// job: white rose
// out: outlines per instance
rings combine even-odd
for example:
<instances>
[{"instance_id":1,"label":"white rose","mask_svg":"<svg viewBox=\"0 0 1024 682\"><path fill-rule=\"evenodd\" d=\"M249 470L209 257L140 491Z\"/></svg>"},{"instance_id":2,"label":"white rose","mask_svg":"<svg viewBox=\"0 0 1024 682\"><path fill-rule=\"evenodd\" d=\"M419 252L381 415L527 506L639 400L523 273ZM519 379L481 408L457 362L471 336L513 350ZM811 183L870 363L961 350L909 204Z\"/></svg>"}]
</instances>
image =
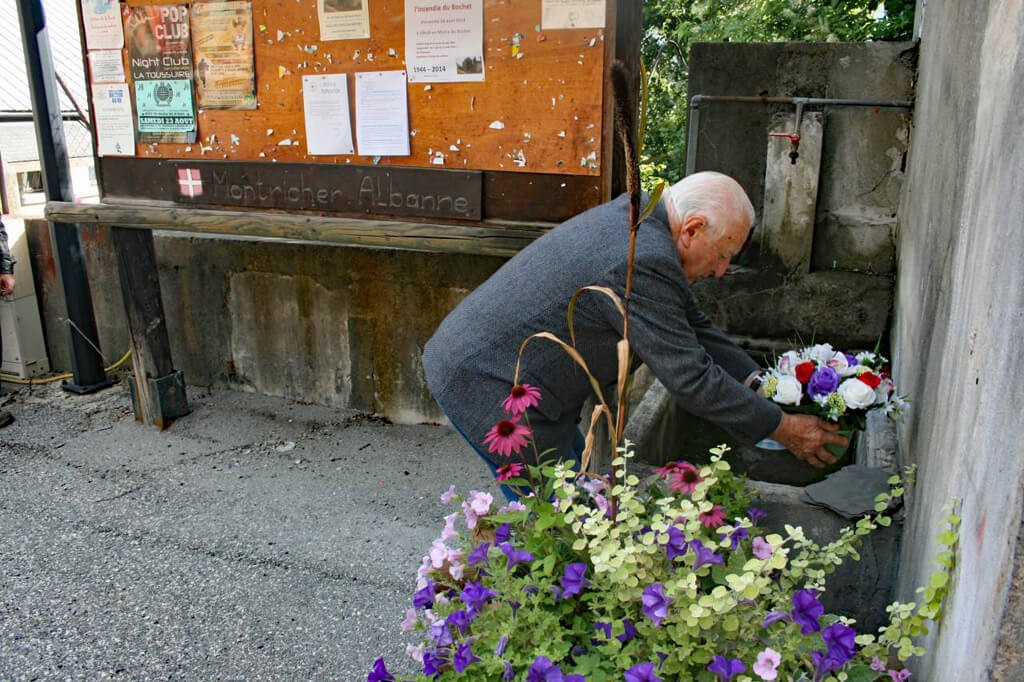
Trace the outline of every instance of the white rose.
<instances>
[{"instance_id":1,"label":"white rose","mask_svg":"<svg viewBox=\"0 0 1024 682\"><path fill-rule=\"evenodd\" d=\"M818 365L823 365L833 358L835 352L830 343L814 345L808 351L809 357Z\"/></svg>"},{"instance_id":2,"label":"white rose","mask_svg":"<svg viewBox=\"0 0 1024 682\"><path fill-rule=\"evenodd\" d=\"M778 378L778 382L775 394L772 399L778 403L786 405L799 405L802 397L802 387L799 381L793 376L783 375Z\"/></svg>"},{"instance_id":3,"label":"white rose","mask_svg":"<svg viewBox=\"0 0 1024 682\"><path fill-rule=\"evenodd\" d=\"M795 366L803 362L797 352L791 350L778 357L777 366L778 372L783 375L791 376L795 376Z\"/></svg>"},{"instance_id":4,"label":"white rose","mask_svg":"<svg viewBox=\"0 0 1024 682\"><path fill-rule=\"evenodd\" d=\"M848 408L855 409L861 409L869 407L874 404L876 397L875 390L862 381L856 378L850 378L843 381L838 388L838 392L846 404Z\"/></svg>"}]
</instances>

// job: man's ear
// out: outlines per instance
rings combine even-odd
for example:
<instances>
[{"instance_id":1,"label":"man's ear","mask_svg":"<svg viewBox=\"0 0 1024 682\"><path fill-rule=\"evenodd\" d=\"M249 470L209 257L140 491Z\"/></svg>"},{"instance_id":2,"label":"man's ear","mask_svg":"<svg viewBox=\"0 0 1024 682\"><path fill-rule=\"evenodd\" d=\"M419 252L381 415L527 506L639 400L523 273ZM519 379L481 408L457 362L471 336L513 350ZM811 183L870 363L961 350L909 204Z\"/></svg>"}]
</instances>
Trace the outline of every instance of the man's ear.
<instances>
[{"instance_id":1,"label":"man's ear","mask_svg":"<svg viewBox=\"0 0 1024 682\"><path fill-rule=\"evenodd\" d=\"M703 216L697 215L690 215L683 223L679 238L684 248L689 248L692 240L697 234L705 229L707 222Z\"/></svg>"}]
</instances>

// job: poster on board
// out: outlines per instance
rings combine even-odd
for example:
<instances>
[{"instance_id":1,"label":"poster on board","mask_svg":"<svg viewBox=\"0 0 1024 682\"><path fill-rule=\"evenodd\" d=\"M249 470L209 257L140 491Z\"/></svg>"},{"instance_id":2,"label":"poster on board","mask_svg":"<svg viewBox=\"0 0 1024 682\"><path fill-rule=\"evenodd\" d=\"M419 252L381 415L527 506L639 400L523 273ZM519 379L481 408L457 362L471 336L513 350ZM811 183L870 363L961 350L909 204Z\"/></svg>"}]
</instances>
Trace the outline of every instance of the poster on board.
<instances>
[{"instance_id":1,"label":"poster on board","mask_svg":"<svg viewBox=\"0 0 1024 682\"><path fill-rule=\"evenodd\" d=\"M325 41L370 38L368 0L317 0L317 8L320 27L320 40Z\"/></svg>"},{"instance_id":2,"label":"poster on board","mask_svg":"<svg viewBox=\"0 0 1024 682\"><path fill-rule=\"evenodd\" d=\"M196 135L196 118L192 95L192 79L193 73L188 5L169 5L124 7L124 27L129 60L129 73L133 84L136 119L140 143L180 143L194 142Z\"/></svg>"},{"instance_id":3,"label":"poster on board","mask_svg":"<svg viewBox=\"0 0 1024 682\"><path fill-rule=\"evenodd\" d=\"M405 0L405 21L406 57L409 82L448 82L485 81L483 53L483 0Z\"/></svg>"},{"instance_id":4,"label":"poster on board","mask_svg":"<svg viewBox=\"0 0 1024 682\"><path fill-rule=\"evenodd\" d=\"M197 3L192 6L192 35L196 98L199 108L240 109L256 109L251 0L230 0L216 3Z\"/></svg>"},{"instance_id":5,"label":"poster on board","mask_svg":"<svg viewBox=\"0 0 1024 682\"><path fill-rule=\"evenodd\" d=\"M121 49L124 44L124 38L120 14L120 5L118 0L81 0L82 17L85 31L86 44L87 50L106 50Z\"/></svg>"},{"instance_id":6,"label":"poster on board","mask_svg":"<svg viewBox=\"0 0 1024 682\"><path fill-rule=\"evenodd\" d=\"M605 0L542 0L542 26L544 30L590 28L603 28L605 24Z\"/></svg>"}]
</instances>

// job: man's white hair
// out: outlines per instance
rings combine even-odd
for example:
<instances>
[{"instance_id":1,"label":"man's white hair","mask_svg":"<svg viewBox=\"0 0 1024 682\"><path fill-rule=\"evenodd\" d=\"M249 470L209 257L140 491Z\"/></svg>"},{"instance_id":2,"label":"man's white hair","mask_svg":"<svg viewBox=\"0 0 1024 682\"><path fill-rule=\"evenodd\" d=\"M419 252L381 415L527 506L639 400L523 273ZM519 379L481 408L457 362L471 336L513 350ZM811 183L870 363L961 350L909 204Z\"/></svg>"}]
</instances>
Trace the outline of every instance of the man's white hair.
<instances>
[{"instance_id":1,"label":"man's white hair","mask_svg":"<svg viewBox=\"0 0 1024 682\"><path fill-rule=\"evenodd\" d=\"M667 198L674 210L676 220L681 224L692 215L702 216L708 222L708 236L715 240L723 237L730 221L740 216L746 217L748 225L753 225L755 214L751 201L739 183L728 175L712 171L703 171L687 176L670 187L666 190Z\"/></svg>"}]
</instances>

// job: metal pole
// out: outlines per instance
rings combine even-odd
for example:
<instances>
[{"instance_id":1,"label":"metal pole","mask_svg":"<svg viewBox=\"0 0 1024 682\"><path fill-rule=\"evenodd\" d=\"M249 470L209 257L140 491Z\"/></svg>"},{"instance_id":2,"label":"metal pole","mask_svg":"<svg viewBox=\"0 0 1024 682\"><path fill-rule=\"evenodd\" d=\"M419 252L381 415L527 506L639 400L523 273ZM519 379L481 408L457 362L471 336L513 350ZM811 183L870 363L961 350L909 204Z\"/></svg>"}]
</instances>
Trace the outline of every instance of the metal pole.
<instances>
[{"instance_id":1,"label":"metal pole","mask_svg":"<svg viewBox=\"0 0 1024 682\"><path fill-rule=\"evenodd\" d=\"M63 129L59 97L41 0L16 0L20 17L27 72L31 95L44 188L48 201L73 201L68 158ZM64 223L51 223L55 256L58 266L70 323L73 379L62 384L65 390L77 393L90 393L112 385L106 374L98 347L98 338L78 226Z\"/></svg>"}]
</instances>

